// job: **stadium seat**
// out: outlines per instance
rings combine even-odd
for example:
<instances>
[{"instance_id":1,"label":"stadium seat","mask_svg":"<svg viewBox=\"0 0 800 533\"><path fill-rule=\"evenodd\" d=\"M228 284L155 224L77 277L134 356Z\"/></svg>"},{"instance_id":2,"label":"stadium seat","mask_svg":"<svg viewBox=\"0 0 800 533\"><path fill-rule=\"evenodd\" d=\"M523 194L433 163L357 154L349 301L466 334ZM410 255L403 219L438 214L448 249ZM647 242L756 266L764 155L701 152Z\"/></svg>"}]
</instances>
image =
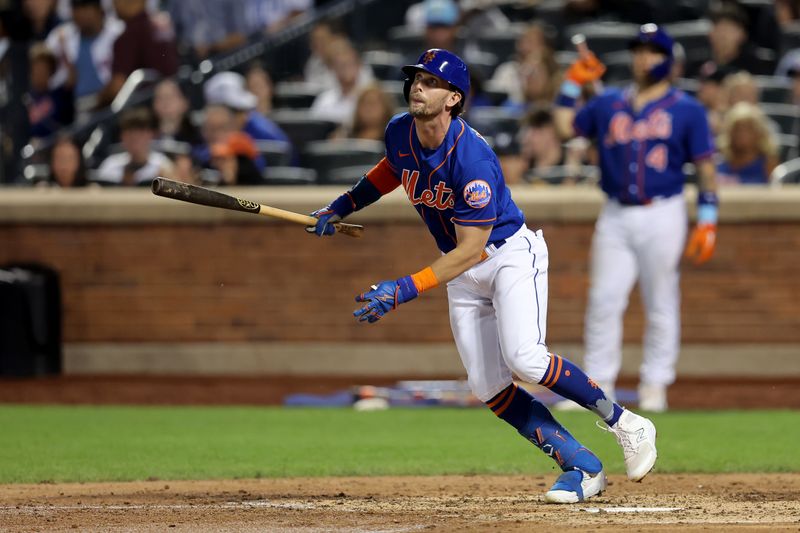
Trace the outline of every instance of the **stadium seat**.
<instances>
[{"instance_id":1,"label":"stadium seat","mask_svg":"<svg viewBox=\"0 0 800 533\"><path fill-rule=\"evenodd\" d=\"M520 128L519 117L510 110L503 107L480 107L469 110L468 120L471 126L485 137L499 155L504 155L516 151L518 145L517 140L517 135Z\"/></svg>"},{"instance_id":2,"label":"stadium seat","mask_svg":"<svg viewBox=\"0 0 800 533\"><path fill-rule=\"evenodd\" d=\"M796 184L800 183L800 158L796 158L781 164L775 168L770 177L771 184L779 186L785 184Z\"/></svg>"},{"instance_id":3,"label":"stadium seat","mask_svg":"<svg viewBox=\"0 0 800 533\"><path fill-rule=\"evenodd\" d=\"M291 144L286 142L274 140L255 140L254 142L258 151L265 159L268 167L277 166L289 166L292 162L292 157L293 153Z\"/></svg>"},{"instance_id":4,"label":"stadium seat","mask_svg":"<svg viewBox=\"0 0 800 533\"><path fill-rule=\"evenodd\" d=\"M570 38L577 34L582 34L586 37L586 41L589 48L599 57L604 60L606 55L610 53L626 50L631 39L637 35L639 29L639 25L626 23L601 21L603 22L599 22L585 23L568 26L565 31L566 35Z\"/></svg>"},{"instance_id":5,"label":"stadium seat","mask_svg":"<svg viewBox=\"0 0 800 533\"><path fill-rule=\"evenodd\" d=\"M406 109L407 103L403 94L404 81L381 81L380 85L383 91L393 97L396 106L400 109Z\"/></svg>"},{"instance_id":6,"label":"stadium seat","mask_svg":"<svg viewBox=\"0 0 800 533\"><path fill-rule=\"evenodd\" d=\"M275 84L273 100L275 108L283 108L306 109L310 107L319 93L321 92L322 88L316 85L303 82L279 82Z\"/></svg>"},{"instance_id":7,"label":"stadium seat","mask_svg":"<svg viewBox=\"0 0 800 533\"><path fill-rule=\"evenodd\" d=\"M265 185L281 185L300 186L317 184L317 175L315 170L306 168L283 166L268 166L262 174Z\"/></svg>"},{"instance_id":8,"label":"stadium seat","mask_svg":"<svg viewBox=\"0 0 800 533\"><path fill-rule=\"evenodd\" d=\"M709 45L708 34L711 28L711 22L707 19L702 19L698 20L684 21L665 24L664 28L675 41L681 44L687 56L702 53L708 54Z\"/></svg>"},{"instance_id":9,"label":"stadium seat","mask_svg":"<svg viewBox=\"0 0 800 533\"><path fill-rule=\"evenodd\" d=\"M374 75L377 80L388 81L402 81L405 77L400 69L405 60L402 54L397 53L384 50L365 51L362 55L362 59L363 63L371 68Z\"/></svg>"},{"instance_id":10,"label":"stadium seat","mask_svg":"<svg viewBox=\"0 0 800 533\"><path fill-rule=\"evenodd\" d=\"M309 142L301 155L301 166L314 169L317 173L318 183L324 184L331 182L331 174L334 169L358 165L373 166L381 160L385 153L385 146L383 142L357 139L344 139L340 140Z\"/></svg>"},{"instance_id":11,"label":"stadium seat","mask_svg":"<svg viewBox=\"0 0 800 533\"><path fill-rule=\"evenodd\" d=\"M297 152L302 152L308 142L327 139L330 134L335 130L338 124L328 120L319 119L311 116L308 110L292 109L282 109L274 111L271 117L281 128L289 138Z\"/></svg>"},{"instance_id":12,"label":"stadium seat","mask_svg":"<svg viewBox=\"0 0 800 533\"><path fill-rule=\"evenodd\" d=\"M690 78L678 78L675 82L675 86L687 93L687 94L694 95L698 92L700 84L698 80Z\"/></svg>"},{"instance_id":13,"label":"stadium seat","mask_svg":"<svg viewBox=\"0 0 800 533\"><path fill-rule=\"evenodd\" d=\"M790 50L800 48L800 22L796 21L786 28L784 28L781 34L781 51L783 55Z\"/></svg>"},{"instance_id":14,"label":"stadium seat","mask_svg":"<svg viewBox=\"0 0 800 533\"><path fill-rule=\"evenodd\" d=\"M782 133L789 134L793 132L797 126L797 122L800 118L800 111L797 106L789 104L765 104L760 105L762 111L770 118L778 124Z\"/></svg>"},{"instance_id":15,"label":"stadium seat","mask_svg":"<svg viewBox=\"0 0 800 533\"><path fill-rule=\"evenodd\" d=\"M800 156L799 150L800 148L800 144L798 135L792 134L780 134L778 137L779 156L781 163Z\"/></svg>"},{"instance_id":16,"label":"stadium seat","mask_svg":"<svg viewBox=\"0 0 800 533\"><path fill-rule=\"evenodd\" d=\"M570 50L565 50L563 51L557 51L554 53L554 57L557 63L561 69L565 69L569 67L573 62L577 60L578 56L577 52Z\"/></svg>"},{"instance_id":17,"label":"stadium seat","mask_svg":"<svg viewBox=\"0 0 800 533\"><path fill-rule=\"evenodd\" d=\"M620 84L626 80L630 80L632 76L631 69L631 64L632 58L631 53L627 50L622 50L606 54L604 58L604 62L607 68L602 80L609 84L614 85Z\"/></svg>"},{"instance_id":18,"label":"stadium seat","mask_svg":"<svg viewBox=\"0 0 800 533\"><path fill-rule=\"evenodd\" d=\"M24 166L23 171L23 176L28 183L33 184L49 181L51 174L50 166L47 164L29 164Z\"/></svg>"},{"instance_id":19,"label":"stadium seat","mask_svg":"<svg viewBox=\"0 0 800 533\"><path fill-rule=\"evenodd\" d=\"M399 26L388 29L388 46L389 50L398 54L405 58L404 62L416 60L424 48L424 40L422 32L405 26Z\"/></svg>"},{"instance_id":20,"label":"stadium seat","mask_svg":"<svg viewBox=\"0 0 800 533\"><path fill-rule=\"evenodd\" d=\"M372 169L374 165L371 164L367 165L356 165L334 168L329 171L328 176L328 181L325 183L340 185L353 185L367 172Z\"/></svg>"},{"instance_id":21,"label":"stadium seat","mask_svg":"<svg viewBox=\"0 0 800 533\"><path fill-rule=\"evenodd\" d=\"M791 99L791 82L783 77L769 76L754 76L755 80L760 89L760 101L766 103L789 103Z\"/></svg>"},{"instance_id":22,"label":"stadium seat","mask_svg":"<svg viewBox=\"0 0 800 533\"><path fill-rule=\"evenodd\" d=\"M153 141L151 145L152 149L168 156L173 159L177 156L182 155L186 156L190 155L192 148L190 144L185 142L176 141L172 139L158 139Z\"/></svg>"},{"instance_id":23,"label":"stadium seat","mask_svg":"<svg viewBox=\"0 0 800 533\"><path fill-rule=\"evenodd\" d=\"M514 57L516 53L516 42L519 37L527 28L527 24L513 23L508 28L498 29L493 29L482 32L476 37L477 45L482 51L490 53L497 57L500 63L508 61Z\"/></svg>"}]
</instances>

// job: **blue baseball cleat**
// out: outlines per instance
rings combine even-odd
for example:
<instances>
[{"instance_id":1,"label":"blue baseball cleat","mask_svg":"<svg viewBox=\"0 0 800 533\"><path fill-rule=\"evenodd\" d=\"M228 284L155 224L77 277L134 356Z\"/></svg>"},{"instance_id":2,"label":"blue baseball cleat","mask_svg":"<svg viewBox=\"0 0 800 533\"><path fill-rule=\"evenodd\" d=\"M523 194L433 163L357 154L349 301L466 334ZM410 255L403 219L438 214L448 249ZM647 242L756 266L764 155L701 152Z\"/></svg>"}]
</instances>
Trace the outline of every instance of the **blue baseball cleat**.
<instances>
[{"instance_id":1,"label":"blue baseball cleat","mask_svg":"<svg viewBox=\"0 0 800 533\"><path fill-rule=\"evenodd\" d=\"M607 479L605 474L601 469L598 473L593 474L577 469L564 472L556 481L549 491L545 495L545 501L549 503L563 504L576 503L584 501L589 498L600 494L607 488Z\"/></svg>"}]
</instances>

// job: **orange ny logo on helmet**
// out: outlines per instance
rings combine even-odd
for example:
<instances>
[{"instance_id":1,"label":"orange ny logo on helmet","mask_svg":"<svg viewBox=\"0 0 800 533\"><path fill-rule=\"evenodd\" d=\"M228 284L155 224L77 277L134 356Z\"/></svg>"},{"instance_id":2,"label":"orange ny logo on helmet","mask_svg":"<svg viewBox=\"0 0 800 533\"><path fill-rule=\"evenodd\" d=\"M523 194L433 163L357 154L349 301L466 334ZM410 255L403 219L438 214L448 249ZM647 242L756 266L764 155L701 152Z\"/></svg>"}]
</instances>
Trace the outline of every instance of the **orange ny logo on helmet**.
<instances>
[{"instance_id":1,"label":"orange ny logo on helmet","mask_svg":"<svg viewBox=\"0 0 800 533\"><path fill-rule=\"evenodd\" d=\"M427 64L434 60L434 59L436 55L436 51L430 50L424 54L423 61L424 64Z\"/></svg>"}]
</instances>

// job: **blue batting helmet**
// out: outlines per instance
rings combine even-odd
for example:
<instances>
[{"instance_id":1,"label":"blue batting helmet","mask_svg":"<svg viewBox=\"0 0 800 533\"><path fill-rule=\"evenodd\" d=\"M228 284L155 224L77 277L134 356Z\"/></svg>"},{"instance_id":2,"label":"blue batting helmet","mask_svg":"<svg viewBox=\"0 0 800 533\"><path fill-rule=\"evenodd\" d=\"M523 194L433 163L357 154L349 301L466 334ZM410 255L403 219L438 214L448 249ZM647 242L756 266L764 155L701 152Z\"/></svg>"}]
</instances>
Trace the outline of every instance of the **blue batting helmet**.
<instances>
[{"instance_id":1,"label":"blue batting helmet","mask_svg":"<svg viewBox=\"0 0 800 533\"><path fill-rule=\"evenodd\" d=\"M629 42L629 48L632 49L642 45L649 45L654 47L666 55L666 59L651 69L649 75L655 81L659 81L667 77L671 70L674 59L673 49L674 45L674 41L668 33L657 25L652 23L641 25L639 32L635 38Z\"/></svg>"},{"instance_id":2,"label":"blue batting helmet","mask_svg":"<svg viewBox=\"0 0 800 533\"><path fill-rule=\"evenodd\" d=\"M408 102L411 85L416 71L423 70L446 81L462 94L464 101L469 93L470 83L468 68L462 59L453 53L443 49L429 49L420 56L416 64L403 66L402 70L407 76L404 87L404 97Z\"/></svg>"}]
</instances>

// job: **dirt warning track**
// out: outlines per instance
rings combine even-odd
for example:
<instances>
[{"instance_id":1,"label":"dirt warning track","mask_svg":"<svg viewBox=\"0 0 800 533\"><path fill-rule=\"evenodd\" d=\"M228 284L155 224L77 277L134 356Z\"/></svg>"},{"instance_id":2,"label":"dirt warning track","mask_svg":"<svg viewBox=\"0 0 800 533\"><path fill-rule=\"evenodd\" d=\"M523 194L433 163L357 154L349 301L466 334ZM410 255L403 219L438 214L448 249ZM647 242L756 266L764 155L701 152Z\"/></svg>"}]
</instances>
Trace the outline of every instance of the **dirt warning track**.
<instances>
[{"instance_id":1,"label":"dirt warning track","mask_svg":"<svg viewBox=\"0 0 800 533\"><path fill-rule=\"evenodd\" d=\"M258 531L301 532L509 531L616 530L629 527L638 531L716 530L759 531L800 531L800 474L652 475L640 484L628 482L623 476L612 476L608 492L583 504L560 506L544 504L543 494L554 476L448 476L414 477L307 478L203 481L156 481L115 483L0 485L0 531Z\"/></svg>"}]
</instances>

